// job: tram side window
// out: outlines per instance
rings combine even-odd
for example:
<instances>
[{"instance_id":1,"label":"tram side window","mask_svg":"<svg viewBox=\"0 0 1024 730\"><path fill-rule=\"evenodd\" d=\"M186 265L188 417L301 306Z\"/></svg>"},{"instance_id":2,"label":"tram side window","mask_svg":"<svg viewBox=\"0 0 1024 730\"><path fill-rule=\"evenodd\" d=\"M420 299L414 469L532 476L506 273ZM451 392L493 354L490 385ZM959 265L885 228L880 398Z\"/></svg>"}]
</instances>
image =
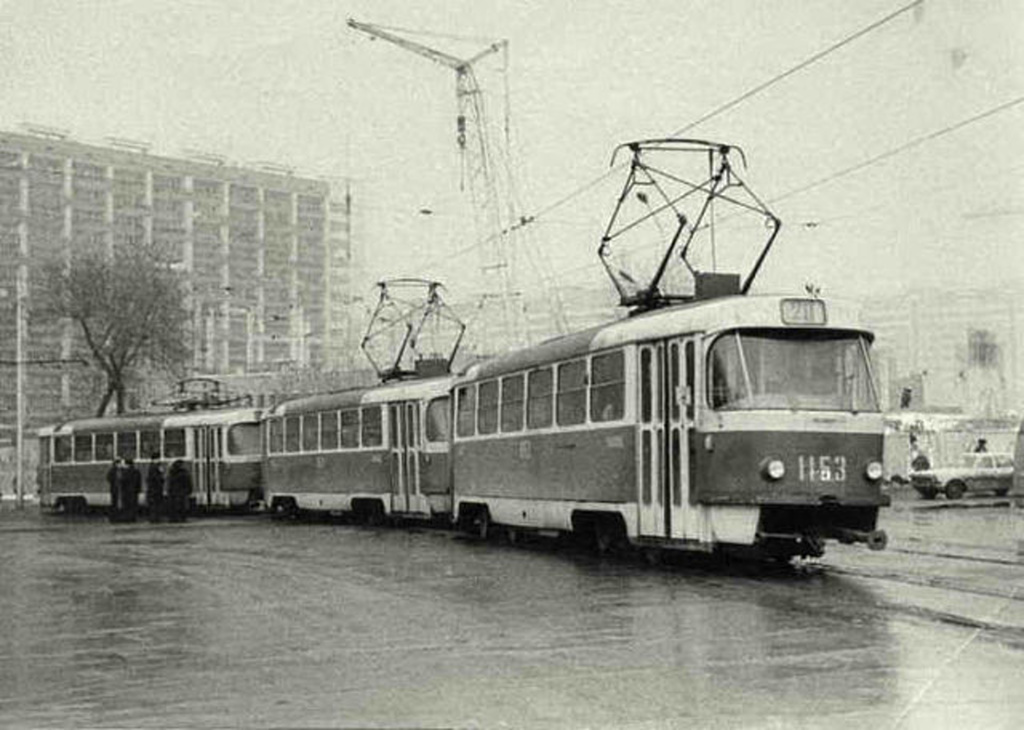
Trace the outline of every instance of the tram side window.
<instances>
[{"instance_id":1,"label":"tram side window","mask_svg":"<svg viewBox=\"0 0 1024 730\"><path fill-rule=\"evenodd\" d=\"M338 411L329 411L321 413L321 430L320 435L321 439L320 446L321 450L337 450L339 433L338 424Z\"/></svg>"},{"instance_id":2,"label":"tram side window","mask_svg":"<svg viewBox=\"0 0 1024 730\"><path fill-rule=\"evenodd\" d=\"M165 458L183 458L186 454L186 450L185 433L184 429L169 429L164 431L164 454ZM97 437L97 453L98 449L98 435Z\"/></svg>"},{"instance_id":3,"label":"tram side window","mask_svg":"<svg viewBox=\"0 0 1024 730\"><path fill-rule=\"evenodd\" d=\"M429 442L444 442L448 439L450 399L446 396L432 399L427 407L426 418L426 437Z\"/></svg>"},{"instance_id":4,"label":"tram side window","mask_svg":"<svg viewBox=\"0 0 1024 730\"><path fill-rule=\"evenodd\" d=\"M501 432L514 432L522 430L523 426L524 375L520 374L503 378L501 388Z\"/></svg>"},{"instance_id":5,"label":"tram side window","mask_svg":"<svg viewBox=\"0 0 1024 730\"><path fill-rule=\"evenodd\" d=\"M230 455L260 455L260 432L259 425L255 423L241 423L231 425L228 430L227 437L227 450Z\"/></svg>"},{"instance_id":6,"label":"tram side window","mask_svg":"<svg viewBox=\"0 0 1024 730\"><path fill-rule=\"evenodd\" d=\"M155 453L159 458L160 448L160 431L143 431L140 435L140 452L143 458L149 459Z\"/></svg>"},{"instance_id":7,"label":"tram side window","mask_svg":"<svg viewBox=\"0 0 1024 730\"><path fill-rule=\"evenodd\" d=\"M121 432L117 434L117 452L119 457L127 459L135 459L137 455L137 432Z\"/></svg>"},{"instance_id":8,"label":"tram side window","mask_svg":"<svg viewBox=\"0 0 1024 730\"><path fill-rule=\"evenodd\" d=\"M587 393L586 360L580 360L558 365L558 372L557 423L561 425L573 425L583 423L586 419L586 399Z\"/></svg>"},{"instance_id":9,"label":"tram side window","mask_svg":"<svg viewBox=\"0 0 1024 730\"><path fill-rule=\"evenodd\" d=\"M475 433L475 423L476 409L475 405L476 385L470 385L458 388L457 393L457 432L459 436L473 436Z\"/></svg>"},{"instance_id":10,"label":"tram side window","mask_svg":"<svg viewBox=\"0 0 1024 730\"><path fill-rule=\"evenodd\" d=\"M66 463L71 461L72 457L72 438L69 436L57 436L54 440L54 463Z\"/></svg>"},{"instance_id":11,"label":"tram side window","mask_svg":"<svg viewBox=\"0 0 1024 730\"><path fill-rule=\"evenodd\" d=\"M591 421L602 422L618 420L624 416L624 356L622 351L592 357L592 379L590 395Z\"/></svg>"},{"instance_id":12,"label":"tram side window","mask_svg":"<svg viewBox=\"0 0 1024 730\"><path fill-rule=\"evenodd\" d=\"M480 434L487 434L496 433L498 426L498 380L494 380L479 384L479 392L478 397L479 405L478 428Z\"/></svg>"},{"instance_id":13,"label":"tram side window","mask_svg":"<svg viewBox=\"0 0 1024 730\"><path fill-rule=\"evenodd\" d=\"M312 414L307 414L303 416L303 451L316 451L319 446L319 414L314 413Z\"/></svg>"},{"instance_id":14,"label":"tram side window","mask_svg":"<svg viewBox=\"0 0 1024 730\"><path fill-rule=\"evenodd\" d=\"M96 461L109 461L113 459L114 453L114 438L112 433L97 433L95 436L95 457Z\"/></svg>"},{"instance_id":15,"label":"tram side window","mask_svg":"<svg viewBox=\"0 0 1024 730\"><path fill-rule=\"evenodd\" d=\"M381 446L383 441L382 436L382 412L380 406L362 408L362 445L365 447Z\"/></svg>"},{"instance_id":16,"label":"tram side window","mask_svg":"<svg viewBox=\"0 0 1024 730\"><path fill-rule=\"evenodd\" d=\"M358 448L360 444L359 436L360 434L360 419L358 410L354 410L341 411L341 444L342 448Z\"/></svg>"},{"instance_id":17,"label":"tram side window","mask_svg":"<svg viewBox=\"0 0 1024 730\"><path fill-rule=\"evenodd\" d=\"M552 422L553 384L553 375L551 367L530 371L528 378L528 393L527 422L528 428L534 429L549 427Z\"/></svg>"},{"instance_id":18,"label":"tram side window","mask_svg":"<svg viewBox=\"0 0 1024 730\"><path fill-rule=\"evenodd\" d=\"M90 462L94 460L92 434L76 434L74 437L75 462Z\"/></svg>"},{"instance_id":19,"label":"tram side window","mask_svg":"<svg viewBox=\"0 0 1024 730\"><path fill-rule=\"evenodd\" d=\"M281 453L284 449L284 423L282 418L274 418L269 420L269 426L268 449L269 453Z\"/></svg>"},{"instance_id":20,"label":"tram side window","mask_svg":"<svg viewBox=\"0 0 1024 730\"><path fill-rule=\"evenodd\" d=\"M291 453L300 451L300 426L301 420L299 416L293 416L285 418L285 450Z\"/></svg>"}]
</instances>

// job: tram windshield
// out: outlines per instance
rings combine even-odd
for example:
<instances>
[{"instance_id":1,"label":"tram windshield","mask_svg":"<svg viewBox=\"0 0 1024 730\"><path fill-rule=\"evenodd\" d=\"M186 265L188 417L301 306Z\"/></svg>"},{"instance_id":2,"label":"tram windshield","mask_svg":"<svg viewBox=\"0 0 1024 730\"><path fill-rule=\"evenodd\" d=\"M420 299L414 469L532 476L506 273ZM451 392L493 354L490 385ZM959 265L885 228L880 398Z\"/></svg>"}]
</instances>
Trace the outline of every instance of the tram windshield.
<instances>
[{"instance_id":1,"label":"tram windshield","mask_svg":"<svg viewBox=\"0 0 1024 730\"><path fill-rule=\"evenodd\" d=\"M845 331L801 330L742 330L724 334L716 339L709 354L709 396L712 408L719 410L770 410L879 411L878 404L868 365L868 342L862 334Z\"/></svg>"}]
</instances>

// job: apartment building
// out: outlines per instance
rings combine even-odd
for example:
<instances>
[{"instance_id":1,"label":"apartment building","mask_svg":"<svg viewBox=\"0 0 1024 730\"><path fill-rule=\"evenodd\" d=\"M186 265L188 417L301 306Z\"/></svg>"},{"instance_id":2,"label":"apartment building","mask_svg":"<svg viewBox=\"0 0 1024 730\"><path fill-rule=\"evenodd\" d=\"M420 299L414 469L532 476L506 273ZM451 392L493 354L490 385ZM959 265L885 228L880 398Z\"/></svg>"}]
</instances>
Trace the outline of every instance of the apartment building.
<instances>
[{"instance_id":1,"label":"apartment building","mask_svg":"<svg viewBox=\"0 0 1024 730\"><path fill-rule=\"evenodd\" d=\"M173 158L151 154L145 144L111 138L105 146L80 142L57 130L30 127L24 132L0 132L0 362L0 421L14 412L15 302L21 281L26 314L24 359L37 364L27 366L26 394L33 423L89 411L90 375L70 364L38 363L71 356L77 335L70 324L48 317L38 307L41 265L84 245L137 245L157 247L184 275L192 321L193 372L197 374L243 374L292 368L329 369L345 364L357 339L346 320L351 282L351 201L346 186L299 176L288 169L266 163L241 167L215 155L196 153Z\"/></svg>"}]
</instances>

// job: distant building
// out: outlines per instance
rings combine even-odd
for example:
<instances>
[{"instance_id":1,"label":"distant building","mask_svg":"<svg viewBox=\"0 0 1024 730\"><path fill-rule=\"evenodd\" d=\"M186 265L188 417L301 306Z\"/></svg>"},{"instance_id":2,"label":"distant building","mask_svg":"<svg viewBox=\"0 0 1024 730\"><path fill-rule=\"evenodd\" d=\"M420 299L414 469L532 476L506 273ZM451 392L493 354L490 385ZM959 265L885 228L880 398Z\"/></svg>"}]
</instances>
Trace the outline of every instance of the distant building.
<instances>
[{"instance_id":1,"label":"distant building","mask_svg":"<svg viewBox=\"0 0 1024 730\"><path fill-rule=\"evenodd\" d=\"M40 266L80 246L126 244L158 247L186 275L193 325L194 373L241 373L294 368L330 369L346 363L358 336L348 319L351 282L351 202L346 190L333 191L325 181L301 177L276 165L236 166L214 155L198 153L177 158L149 155L146 145L117 139L104 147L73 141L60 131L36 128L27 133L0 132L0 361L0 421L13 421L14 397L15 300L20 264L25 277L28 311L27 359L68 357L78 334L68 323L49 318L32 307L38 299ZM88 410L96 405L84 368L29 367L27 390L33 424Z\"/></svg>"},{"instance_id":2,"label":"distant building","mask_svg":"<svg viewBox=\"0 0 1024 730\"><path fill-rule=\"evenodd\" d=\"M941 290L912 291L866 303L863 312L865 324L876 331L876 358L881 378L888 384L889 408L896 410L909 395L911 409L954 410L977 417L996 417L1009 412L1024 412L1024 282L983 289L955 291Z\"/></svg>"}]
</instances>

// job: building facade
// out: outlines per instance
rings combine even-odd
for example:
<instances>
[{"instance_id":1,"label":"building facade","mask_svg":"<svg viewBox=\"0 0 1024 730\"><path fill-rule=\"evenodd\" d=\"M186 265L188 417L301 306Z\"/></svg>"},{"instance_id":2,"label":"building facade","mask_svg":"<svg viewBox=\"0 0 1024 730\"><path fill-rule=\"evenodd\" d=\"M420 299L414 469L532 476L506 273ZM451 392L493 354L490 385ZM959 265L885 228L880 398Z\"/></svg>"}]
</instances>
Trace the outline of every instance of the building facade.
<instances>
[{"instance_id":1,"label":"building facade","mask_svg":"<svg viewBox=\"0 0 1024 730\"><path fill-rule=\"evenodd\" d=\"M957 411L970 416L991 418L1024 411L1024 282L1012 282L983 289L909 291L865 303L863 311L864 322L876 333L876 360L890 409L920 409Z\"/></svg>"},{"instance_id":2,"label":"building facade","mask_svg":"<svg viewBox=\"0 0 1024 730\"><path fill-rule=\"evenodd\" d=\"M76 142L58 131L37 129L27 133L0 132L0 359L5 363L0 371L0 422L13 421L17 298L24 304L25 397L34 423L89 411L89 377L82 368L60 363L75 352L76 333L69 323L49 318L37 306L42 265L83 246L139 245L157 248L183 274L192 321L193 374L241 374L293 368L330 369L347 362L354 339L345 304L351 284L351 199L344 184L334 191L326 181L297 176L287 169L270 165L238 166L212 155L170 157L151 155L144 144L113 140L105 146Z\"/></svg>"}]
</instances>

